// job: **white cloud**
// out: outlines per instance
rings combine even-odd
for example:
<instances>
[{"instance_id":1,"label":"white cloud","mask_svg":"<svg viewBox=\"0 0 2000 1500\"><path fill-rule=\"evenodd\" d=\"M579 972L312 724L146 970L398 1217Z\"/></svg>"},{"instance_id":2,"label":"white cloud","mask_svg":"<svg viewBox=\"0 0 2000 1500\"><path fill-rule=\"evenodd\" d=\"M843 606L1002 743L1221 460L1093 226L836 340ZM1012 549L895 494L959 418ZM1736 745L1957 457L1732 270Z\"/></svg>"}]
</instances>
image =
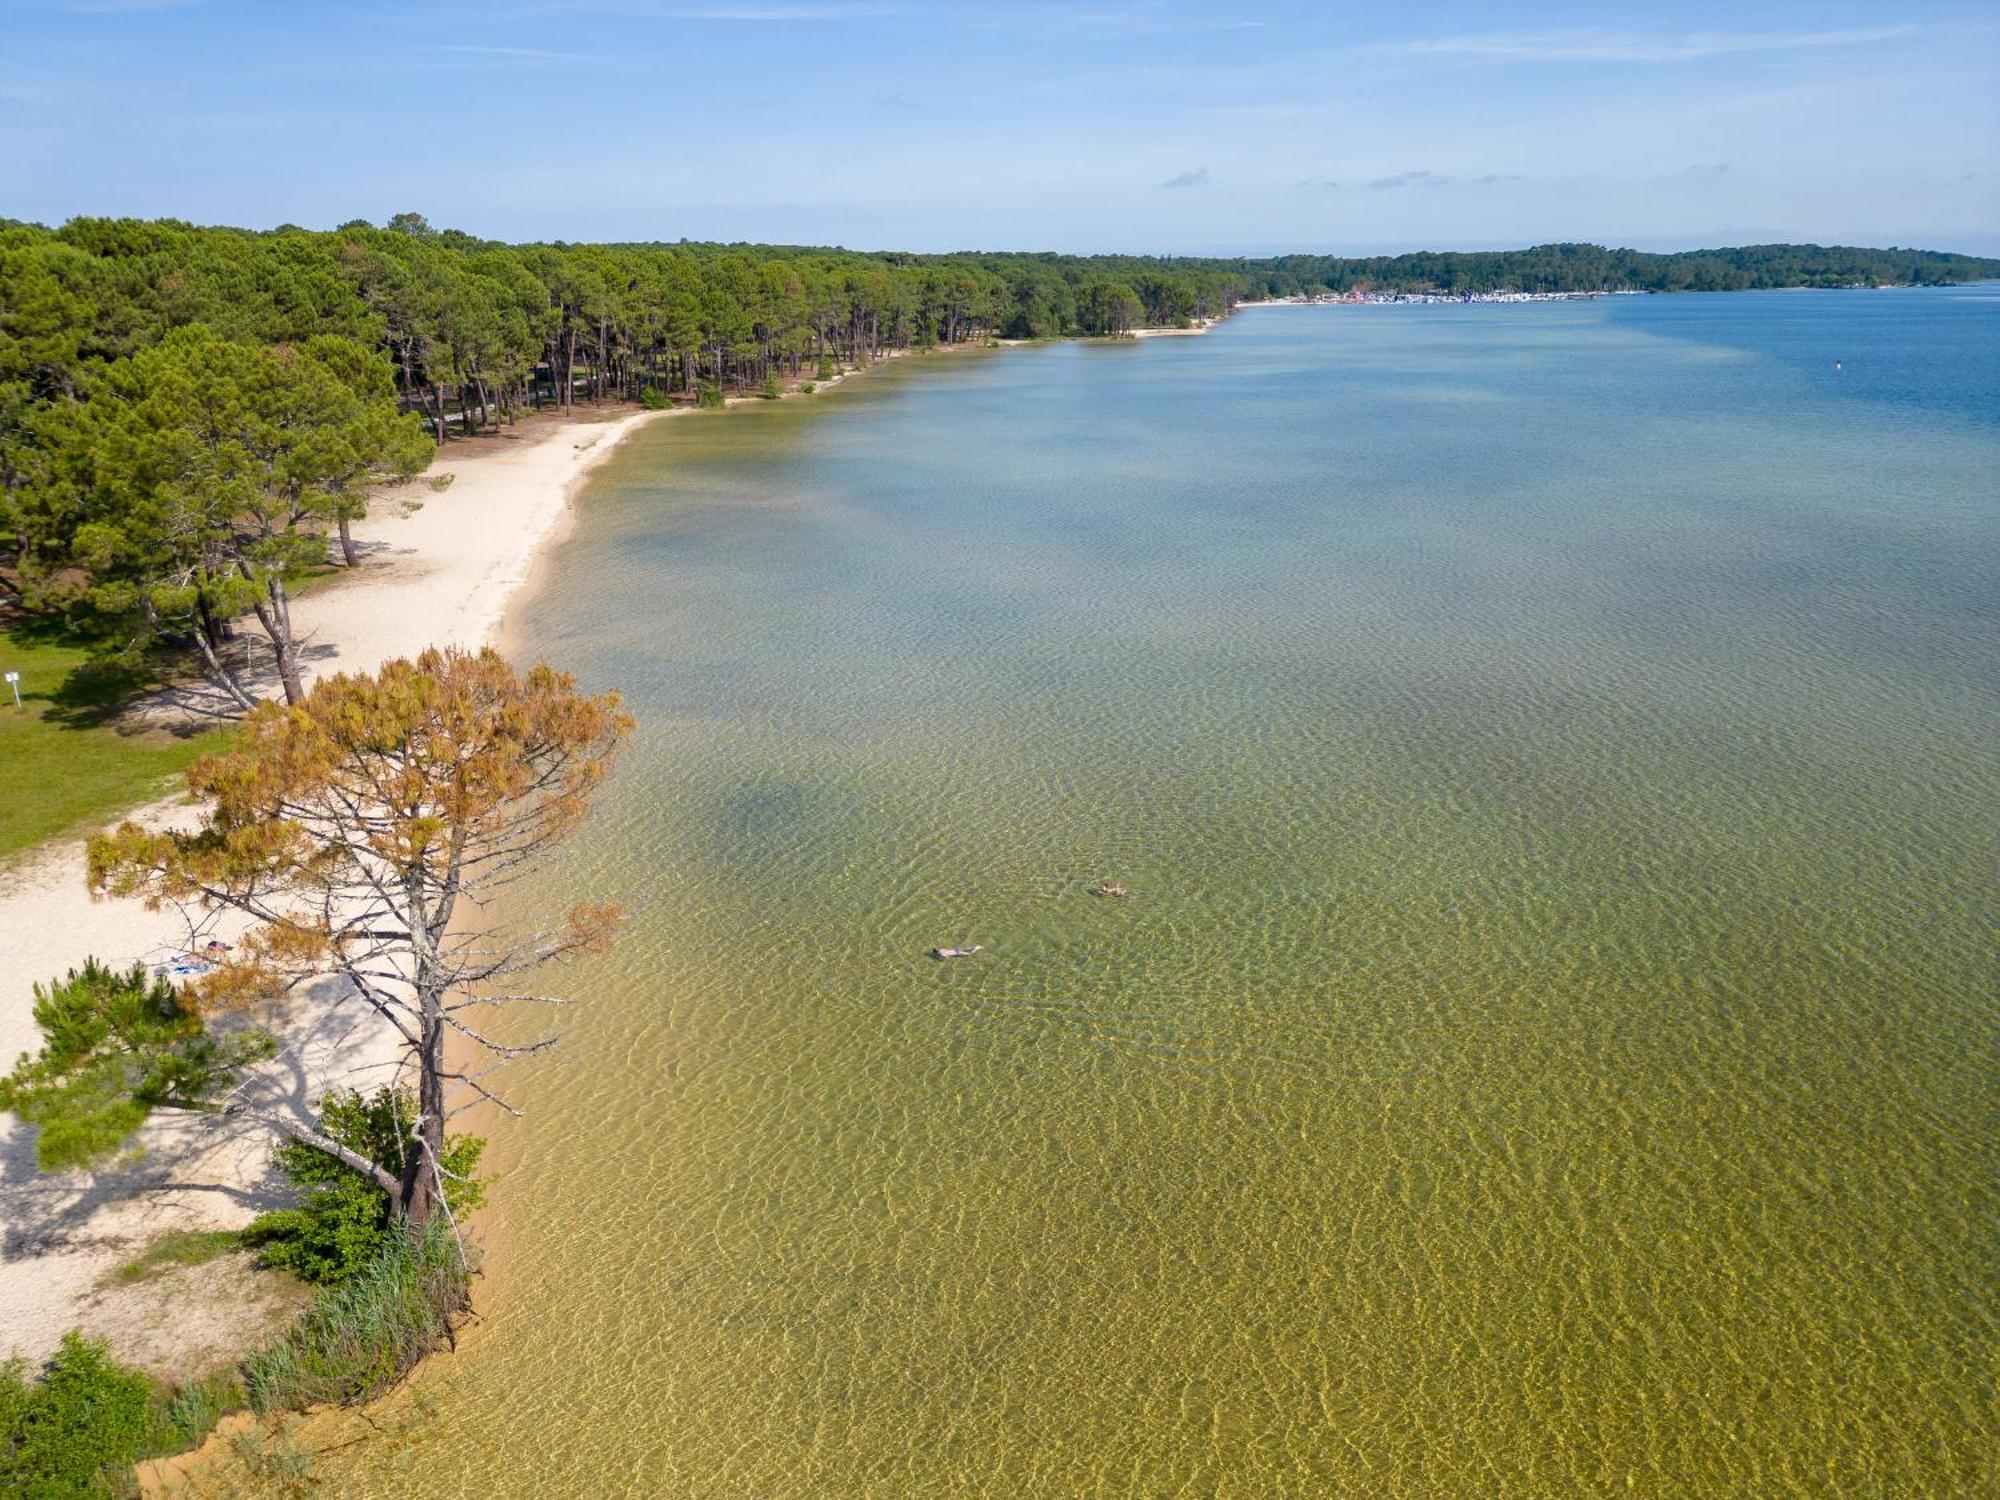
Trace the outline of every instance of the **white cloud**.
<instances>
[{"instance_id":1,"label":"white cloud","mask_svg":"<svg viewBox=\"0 0 2000 1500\"><path fill-rule=\"evenodd\" d=\"M1426 170L1415 170L1396 174L1372 180L1366 184L1370 189L1389 190L1412 186L1427 187L1441 187L1450 185L1452 178Z\"/></svg>"},{"instance_id":2,"label":"white cloud","mask_svg":"<svg viewBox=\"0 0 2000 1500\"><path fill-rule=\"evenodd\" d=\"M1764 54L1870 46L1916 35L1915 26L1894 26L1782 32L1694 32L1675 35L1647 35L1596 29L1581 29L1460 35L1388 44L1388 50L1418 55L1456 56L1495 61L1532 62L1672 63L1735 55Z\"/></svg>"}]
</instances>

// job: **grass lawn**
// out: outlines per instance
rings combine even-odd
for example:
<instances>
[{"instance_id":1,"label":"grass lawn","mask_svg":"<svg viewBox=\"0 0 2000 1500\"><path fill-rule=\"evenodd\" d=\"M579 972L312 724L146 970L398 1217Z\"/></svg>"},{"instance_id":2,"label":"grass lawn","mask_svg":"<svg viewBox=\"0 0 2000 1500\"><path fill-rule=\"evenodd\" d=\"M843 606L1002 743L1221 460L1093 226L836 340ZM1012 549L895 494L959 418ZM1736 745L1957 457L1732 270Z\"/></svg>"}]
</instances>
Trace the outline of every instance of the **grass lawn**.
<instances>
[{"instance_id":1,"label":"grass lawn","mask_svg":"<svg viewBox=\"0 0 2000 1500\"><path fill-rule=\"evenodd\" d=\"M184 738L164 733L124 734L109 725L109 714L147 684L142 676L94 667L83 648L31 627L14 626L0 631L0 671L20 671L21 709L14 708L11 692L0 684L0 859L54 835L103 822L172 790L170 779L201 755L222 748L230 731L220 728Z\"/></svg>"}]
</instances>

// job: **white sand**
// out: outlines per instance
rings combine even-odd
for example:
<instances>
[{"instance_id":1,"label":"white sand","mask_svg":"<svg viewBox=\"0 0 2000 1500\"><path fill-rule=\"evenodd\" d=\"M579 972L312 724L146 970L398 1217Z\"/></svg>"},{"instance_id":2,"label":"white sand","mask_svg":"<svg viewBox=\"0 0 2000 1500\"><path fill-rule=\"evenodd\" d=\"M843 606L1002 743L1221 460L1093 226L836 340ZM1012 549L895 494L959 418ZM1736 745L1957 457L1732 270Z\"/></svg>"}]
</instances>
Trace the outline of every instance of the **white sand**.
<instances>
[{"instance_id":1,"label":"white sand","mask_svg":"<svg viewBox=\"0 0 2000 1500\"><path fill-rule=\"evenodd\" d=\"M636 413L605 421L581 420L540 425L517 439L483 439L475 453L447 447L429 475L453 474L449 488L434 492L424 480L389 492L354 530L365 557L356 572L294 603L308 673L367 670L430 645L478 646L495 638L509 603L566 520L570 496L585 473L636 427L661 413ZM112 1338L114 1351L159 1369L158 1330L131 1315L147 1298L103 1293L101 1280L156 1236L173 1229L238 1226L277 1200L268 1131L183 1117L158 1118L142 1132L143 1160L95 1173L37 1174L31 1132L0 1113L0 1355L42 1359L70 1326ZM92 901L85 889L81 838L53 841L0 871L0 1067L40 1043L31 1015L32 987L93 956L122 964L161 957L186 945L189 927L177 913L148 913L132 901ZM373 1087L387 1081L395 1049L381 1024L355 1004L300 1003L274 1026L285 1049L256 1081L263 1099L305 1111L334 1085ZM174 1301L187 1346L225 1360L238 1325L247 1339L268 1319L268 1310L238 1304L235 1291ZM167 802L140 812L147 821L192 820L196 810Z\"/></svg>"},{"instance_id":2,"label":"white sand","mask_svg":"<svg viewBox=\"0 0 2000 1500\"><path fill-rule=\"evenodd\" d=\"M1139 339L1196 336L1208 333L1215 325L1215 320L1197 320L1187 327L1146 327L1133 330L1132 336Z\"/></svg>"}]
</instances>

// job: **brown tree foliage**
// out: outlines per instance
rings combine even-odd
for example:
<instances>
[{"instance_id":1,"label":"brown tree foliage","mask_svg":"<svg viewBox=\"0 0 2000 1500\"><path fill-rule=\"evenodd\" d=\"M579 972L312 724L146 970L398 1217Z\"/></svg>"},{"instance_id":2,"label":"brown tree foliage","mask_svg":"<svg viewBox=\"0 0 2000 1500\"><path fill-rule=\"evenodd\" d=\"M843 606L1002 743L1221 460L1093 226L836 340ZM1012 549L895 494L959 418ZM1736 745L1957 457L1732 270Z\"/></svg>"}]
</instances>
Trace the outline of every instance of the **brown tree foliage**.
<instances>
[{"instance_id":1,"label":"brown tree foliage","mask_svg":"<svg viewBox=\"0 0 2000 1500\"><path fill-rule=\"evenodd\" d=\"M495 892L524 874L579 824L631 722L615 694L585 696L568 675L540 665L520 675L495 652L429 651L370 674L324 678L296 705L264 704L249 716L235 748L195 764L189 790L214 806L205 826L192 833L157 832L129 823L91 842L90 877L94 891L245 914L257 924L224 964L196 985L204 1009L241 1007L332 973L398 1033L415 1076L419 1115L408 1124L414 1148L401 1181L291 1119L239 1103L234 1107L344 1160L385 1187L413 1232L421 1230L441 1201L445 1121L481 1099L506 1108L486 1080L496 1067L554 1044L553 1032L518 1041L491 1034L483 1014L511 1005L563 1003L554 997L517 992L518 977L540 965L608 944L620 915L614 905L578 905L543 924L500 923L489 909Z\"/></svg>"}]
</instances>

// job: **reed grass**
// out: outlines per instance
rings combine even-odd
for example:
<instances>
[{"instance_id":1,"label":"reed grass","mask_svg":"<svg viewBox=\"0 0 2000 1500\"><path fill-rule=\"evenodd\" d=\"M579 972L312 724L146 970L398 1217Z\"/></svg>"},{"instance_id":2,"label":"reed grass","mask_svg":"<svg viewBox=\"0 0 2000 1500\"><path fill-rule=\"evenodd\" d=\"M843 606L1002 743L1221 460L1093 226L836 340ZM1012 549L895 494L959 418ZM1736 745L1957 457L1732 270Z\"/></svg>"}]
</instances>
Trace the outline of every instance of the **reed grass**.
<instances>
[{"instance_id":1,"label":"reed grass","mask_svg":"<svg viewBox=\"0 0 2000 1500\"><path fill-rule=\"evenodd\" d=\"M439 1229L418 1240L392 1236L375 1260L348 1279L322 1293L300 1321L273 1346L247 1357L240 1370L251 1407L260 1414L321 1404L365 1401L387 1390L437 1346L449 1340L454 1319L467 1307L469 1272L458 1246L448 1232Z\"/></svg>"}]
</instances>

